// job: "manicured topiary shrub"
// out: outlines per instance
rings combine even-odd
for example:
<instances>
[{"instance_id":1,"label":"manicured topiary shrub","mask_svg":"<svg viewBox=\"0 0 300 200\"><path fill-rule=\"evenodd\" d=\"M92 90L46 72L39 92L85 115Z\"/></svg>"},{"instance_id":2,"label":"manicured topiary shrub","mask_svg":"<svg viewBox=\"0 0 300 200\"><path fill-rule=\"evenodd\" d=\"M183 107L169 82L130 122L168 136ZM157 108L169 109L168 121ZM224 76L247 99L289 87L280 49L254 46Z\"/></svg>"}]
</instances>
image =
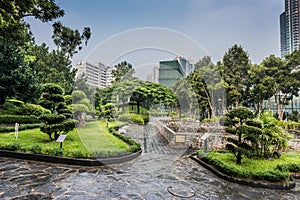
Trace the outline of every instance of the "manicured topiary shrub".
<instances>
[{"instance_id":1,"label":"manicured topiary shrub","mask_svg":"<svg viewBox=\"0 0 300 200\"><path fill-rule=\"evenodd\" d=\"M50 114L51 112L50 110L46 109L39 105L27 103L28 104L26 104L19 109L18 114L23 115L30 115L39 116L43 114Z\"/></svg>"},{"instance_id":2,"label":"manicured topiary shrub","mask_svg":"<svg viewBox=\"0 0 300 200\"><path fill-rule=\"evenodd\" d=\"M41 127L41 123L36 123L38 124L20 124L18 129L19 131L24 130L30 129L39 128ZM0 132L4 133L5 132L14 132L15 130L15 126L13 125L9 126L0 126Z\"/></svg>"},{"instance_id":3,"label":"manicured topiary shrub","mask_svg":"<svg viewBox=\"0 0 300 200\"><path fill-rule=\"evenodd\" d=\"M38 117L32 115L30 116L14 115L0 115L0 124L13 124L17 123L22 124L29 124L40 123L40 121Z\"/></svg>"}]
</instances>

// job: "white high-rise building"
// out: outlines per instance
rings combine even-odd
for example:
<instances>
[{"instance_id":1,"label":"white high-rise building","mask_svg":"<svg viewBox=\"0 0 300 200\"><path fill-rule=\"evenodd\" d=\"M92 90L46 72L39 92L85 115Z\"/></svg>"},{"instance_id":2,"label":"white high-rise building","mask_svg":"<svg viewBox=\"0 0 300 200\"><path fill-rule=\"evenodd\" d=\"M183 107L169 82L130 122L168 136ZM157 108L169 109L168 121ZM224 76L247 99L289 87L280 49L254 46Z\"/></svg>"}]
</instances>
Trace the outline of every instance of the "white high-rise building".
<instances>
[{"instance_id":1,"label":"white high-rise building","mask_svg":"<svg viewBox=\"0 0 300 200\"><path fill-rule=\"evenodd\" d=\"M112 72L112 68L103 64L103 63L92 64L87 62L85 62L81 61L77 63L75 67L77 70L77 72L75 78L76 78L84 74L87 78L87 83L92 86L100 88L104 88L109 86L112 84L113 80Z\"/></svg>"}]
</instances>

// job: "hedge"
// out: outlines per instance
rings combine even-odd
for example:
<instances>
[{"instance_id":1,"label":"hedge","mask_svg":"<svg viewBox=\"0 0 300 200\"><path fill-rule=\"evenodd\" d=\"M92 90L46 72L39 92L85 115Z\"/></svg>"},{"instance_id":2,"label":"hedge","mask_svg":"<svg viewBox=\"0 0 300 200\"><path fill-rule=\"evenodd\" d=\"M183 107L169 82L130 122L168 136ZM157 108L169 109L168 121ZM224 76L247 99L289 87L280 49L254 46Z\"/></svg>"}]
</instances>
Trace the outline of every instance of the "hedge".
<instances>
[{"instance_id":1,"label":"hedge","mask_svg":"<svg viewBox=\"0 0 300 200\"><path fill-rule=\"evenodd\" d=\"M125 135L121 134L118 132L116 131L122 126L124 126L122 125L120 126L112 126L108 128L109 132L113 134L116 137L120 139L129 145L130 145L130 147L128 151L134 153L132 152L136 152L140 150L141 149L141 145L137 142L129 137Z\"/></svg>"},{"instance_id":2,"label":"hedge","mask_svg":"<svg viewBox=\"0 0 300 200\"><path fill-rule=\"evenodd\" d=\"M22 124L31 124L40 123L40 121L38 117L32 115L28 116L18 115L0 115L0 124L13 124L17 123Z\"/></svg>"},{"instance_id":3,"label":"hedge","mask_svg":"<svg viewBox=\"0 0 300 200\"><path fill-rule=\"evenodd\" d=\"M18 130L20 131L23 130L38 128L39 128L43 125L39 123L37 124L22 124L20 125ZM15 127L13 126L0 126L0 132L13 132L15 131Z\"/></svg>"}]
</instances>

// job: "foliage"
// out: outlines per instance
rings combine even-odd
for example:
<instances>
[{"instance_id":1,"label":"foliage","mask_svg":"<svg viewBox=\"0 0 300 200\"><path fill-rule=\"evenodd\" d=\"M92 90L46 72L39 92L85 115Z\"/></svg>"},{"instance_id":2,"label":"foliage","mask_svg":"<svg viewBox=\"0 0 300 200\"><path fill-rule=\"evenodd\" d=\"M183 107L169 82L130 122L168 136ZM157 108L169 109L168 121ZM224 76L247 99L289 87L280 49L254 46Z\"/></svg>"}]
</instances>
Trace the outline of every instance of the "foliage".
<instances>
[{"instance_id":1,"label":"foliage","mask_svg":"<svg viewBox=\"0 0 300 200\"><path fill-rule=\"evenodd\" d=\"M60 48L61 52L65 54L68 58L73 56L75 54L82 49L82 45L83 41L87 46L87 43L91 36L91 31L89 27L85 27L82 34L77 30L73 30L69 27L63 26L61 22L55 22L53 25L53 34L52 38L54 42L55 45Z\"/></svg>"},{"instance_id":2,"label":"foliage","mask_svg":"<svg viewBox=\"0 0 300 200\"><path fill-rule=\"evenodd\" d=\"M127 136L119 133L116 131L122 126L114 126L116 127L109 128L109 132L110 132L115 136L123 141L129 145L130 145L130 147L128 151L134 153L132 152L136 152L140 150L141 150L141 145L139 143Z\"/></svg>"},{"instance_id":3,"label":"foliage","mask_svg":"<svg viewBox=\"0 0 300 200\"><path fill-rule=\"evenodd\" d=\"M40 120L45 124L40 128L40 130L48 135L51 140L57 140L60 134L66 134L71 131L75 128L76 120L72 120L70 119L72 116L68 110L64 101L65 101L63 94L64 92L61 86L51 83L47 84L42 85L42 94L40 102L43 106L49 108L52 112L52 114L46 114L39 116Z\"/></svg>"},{"instance_id":4,"label":"foliage","mask_svg":"<svg viewBox=\"0 0 300 200\"><path fill-rule=\"evenodd\" d=\"M252 179L260 181L277 182L289 182L290 174L285 170L279 170L282 168L282 164L278 164L288 162L290 161L281 161L275 162L267 160L263 160L245 159L244 164L242 165L237 165L234 163L234 159L232 159L231 154L225 153L210 152L209 154L201 159L206 162L214 166L218 170L223 173L234 177L248 179Z\"/></svg>"},{"instance_id":5,"label":"foliage","mask_svg":"<svg viewBox=\"0 0 300 200\"><path fill-rule=\"evenodd\" d=\"M15 99L9 99L6 101L18 107L21 107L25 105L24 101L19 100Z\"/></svg>"},{"instance_id":6,"label":"foliage","mask_svg":"<svg viewBox=\"0 0 300 200\"><path fill-rule=\"evenodd\" d=\"M37 89L35 78L32 73L30 68L24 59L24 54L20 48L21 47L17 47L2 45L0 43L0 64L1 68L0 73L0 94L1 92L0 101L0 106L3 106L7 97L14 97L20 100L27 101L32 100L36 93Z\"/></svg>"},{"instance_id":7,"label":"foliage","mask_svg":"<svg viewBox=\"0 0 300 200\"><path fill-rule=\"evenodd\" d=\"M53 83L45 83L47 84L43 84L41 87L42 94L39 103L42 107L49 109L52 113L56 111L58 106L62 102L64 102L63 94L64 92L61 86L58 85Z\"/></svg>"},{"instance_id":8,"label":"foliage","mask_svg":"<svg viewBox=\"0 0 300 200\"><path fill-rule=\"evenodd\" d=\"M71 61L67 58L66 58L64 53L58 50L52 50L51 52L44 42L43 44L39 46L37 45L30 47L28 51L27 51L31 59L31 64L30 66L37 80L36 80L38 84L53 83L61 86L64 90L66 94L71 94L74 85L75 77L75 72L76 72L74 68L72 68Z\"/></svg>"},{"instance_id":9,"label":"foliage","mask_svg":"<svg viewBox=\"0 0 300 200\"><path fill-rule=\"evenodd\" d=\"M39 105L28 103L24 105L18 110L18 114L26 115L30 115L39 116L43 114L50 114L51 112L50 110L46 109Z\"/></svg>"},{"instance_id":10,"label":"foliage","mask_svg":"<svg viewBox=\"0 0 300 200\"><path fill-rule=\"evenodd\" d=\"M72 92L72 102L73 102L72 106L72 110L74 114L74 118L79 121L79 126L84 126L85 124L85 116L86 112L90 111L92 108L90 101L84 92L79 90L76 90Z\"/></svg>"},{"instance_id":11,"label":"foliage","mask_svg":"<svg viewBox=\"0 0 300 200\"><path fill-rule=\"evenodd\" d=\"M219 71L219 66L213 63L210 56L205 56L195 64L195 71L188 77L191 84L198 97L198 103L202 109L204 107L200 105L204 105L207 108L204 111L208 110L208 114L212 117L216 115L223 115L223 109L225 102L225 93L221 75ZM201 116L204 117L206 116Z\"/></svg>"},{"instance_id":12,"label":"foliage","mask_svg":"<svg viewBox=\"0 0 300 200\"><path fill-rule=\"evenodd\" d=\"M31 129L39 128L41 127L41 123L37 123L33 124L20 124L18 129L19 131ZM14 132L15 130L15 126L13 125L9 126L0 126L0 132L3 133Z\"/></svg>"},{"instance_id":13,"label":"foliage","mask_svg":"<svg viewBox=\"0 0 300 200\"><path fill-rule=\"evenodd\" d=\"M232 153L235 155L237 164L241 164L242 156L242 155L247 153L247 151L250 151L250 147L247 142L250 138L245 136L249 135L258 130L253 127L244 124L246 123L246 122L254 117L254 115L250 109L243 107L239 107L233 109L226 114L225 124L227 132L235 136L236 137L233 137L227 138L228 144L226 144L226 149L227 149Z\"/></svg>"},{"instance_id":14,"label":"foliage","mask_svg":"<svg viewBox=\"0 0 300 200\"><path fill-rule=\"evenodd\" d=\"M134 72L135 72L131 64L126 62L127 61L124 61L114 66L114 70L113 68L112 73L116 82L128 80L132 80Z\"/></svg>"},{"instance_id":15,"label":"foliage","mask_svg":"<svg viewBox=\"0 0 300 200\"><path fill-rule=\"evenodd\" d=\"M121 114L119 117L119 120L122 121L126 122L139 124L142 125L144 124L144 120L142 116L137 114L131 113L123 113L125 114Z\"/></svg>"},{"instance_id":16,"label":"foliage","mask_svg":"<svg viewBox=\"0 0 300 200\"><path fill-rule=\"evenodd\" d=\"M235 104L235 107L238 107L240 103L240 100L242 100L246 93L246 88L250 87L247 85L249 78L248 71L250 68L250 62L248 54L242 47L235 44L225 53L223 58L223 62L219 65L221 74L223 79L225 88L226 88L228 105Z\"/></svg>"},{"instance_id":17,"label":"foliage","mask_svg":"<svg viewBox=\"0 0 300 200\"><path fill-rule=\"evenodd\" d=\"M108 103L104 105L102 111L103 109L103 115L106 119L107 117L107 119L109 122L111 118L114 118L115 112L115 108L114 104L110 103Z\"/></svg>"},{"instance_id":18,"label":"foliage","mask_svg":"<svg viewBox=\"0 0 300 200\"><path fill-rule=\"evenodd\" d=\"M40 121L38 117L32 115L28 116L20 115L0 115L0 124L12 124L14 125L15 123L24 124L29 124L40 123Z\"/></svg>"}]
</instances>

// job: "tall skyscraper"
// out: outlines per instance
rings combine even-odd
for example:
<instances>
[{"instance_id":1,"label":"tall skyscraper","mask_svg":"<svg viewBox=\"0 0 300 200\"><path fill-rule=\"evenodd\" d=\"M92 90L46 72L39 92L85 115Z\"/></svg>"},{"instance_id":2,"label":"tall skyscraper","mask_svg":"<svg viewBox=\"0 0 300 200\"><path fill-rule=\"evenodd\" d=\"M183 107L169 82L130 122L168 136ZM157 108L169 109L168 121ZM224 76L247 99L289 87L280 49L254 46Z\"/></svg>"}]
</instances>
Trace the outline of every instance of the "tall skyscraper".
<instances>
[{"instance_id":1,"label":"tall skyscraper","mask_svg":"<svg viewBox=\"0 0 300 200\"><path fill-rule=\"evenodd\" d=\"M288 54L299 48L299 35L300 29L299 31L300 13L300 0L286 0L284 1L285 5L285 10L280 16L280 41L281 57L284 58L284 55Z\"/></svg>"},{"instance_id":2,"label":"tall skyscraper","mask_svg":"<svg viewBox=\"0 0 300 200\"><path fill-rule=\"evenodd\" d=\"M87 79L87 83L92 86L100 88L104 88L110 86L112 83L114 79L112 73L112 68L101 63L100 62L96 64L95 65L87 62L86 62L81 61L77 63L75 67L77 70L75 78L77 78L84 74L85 75Z\"/></svg>"}]
</instances>

